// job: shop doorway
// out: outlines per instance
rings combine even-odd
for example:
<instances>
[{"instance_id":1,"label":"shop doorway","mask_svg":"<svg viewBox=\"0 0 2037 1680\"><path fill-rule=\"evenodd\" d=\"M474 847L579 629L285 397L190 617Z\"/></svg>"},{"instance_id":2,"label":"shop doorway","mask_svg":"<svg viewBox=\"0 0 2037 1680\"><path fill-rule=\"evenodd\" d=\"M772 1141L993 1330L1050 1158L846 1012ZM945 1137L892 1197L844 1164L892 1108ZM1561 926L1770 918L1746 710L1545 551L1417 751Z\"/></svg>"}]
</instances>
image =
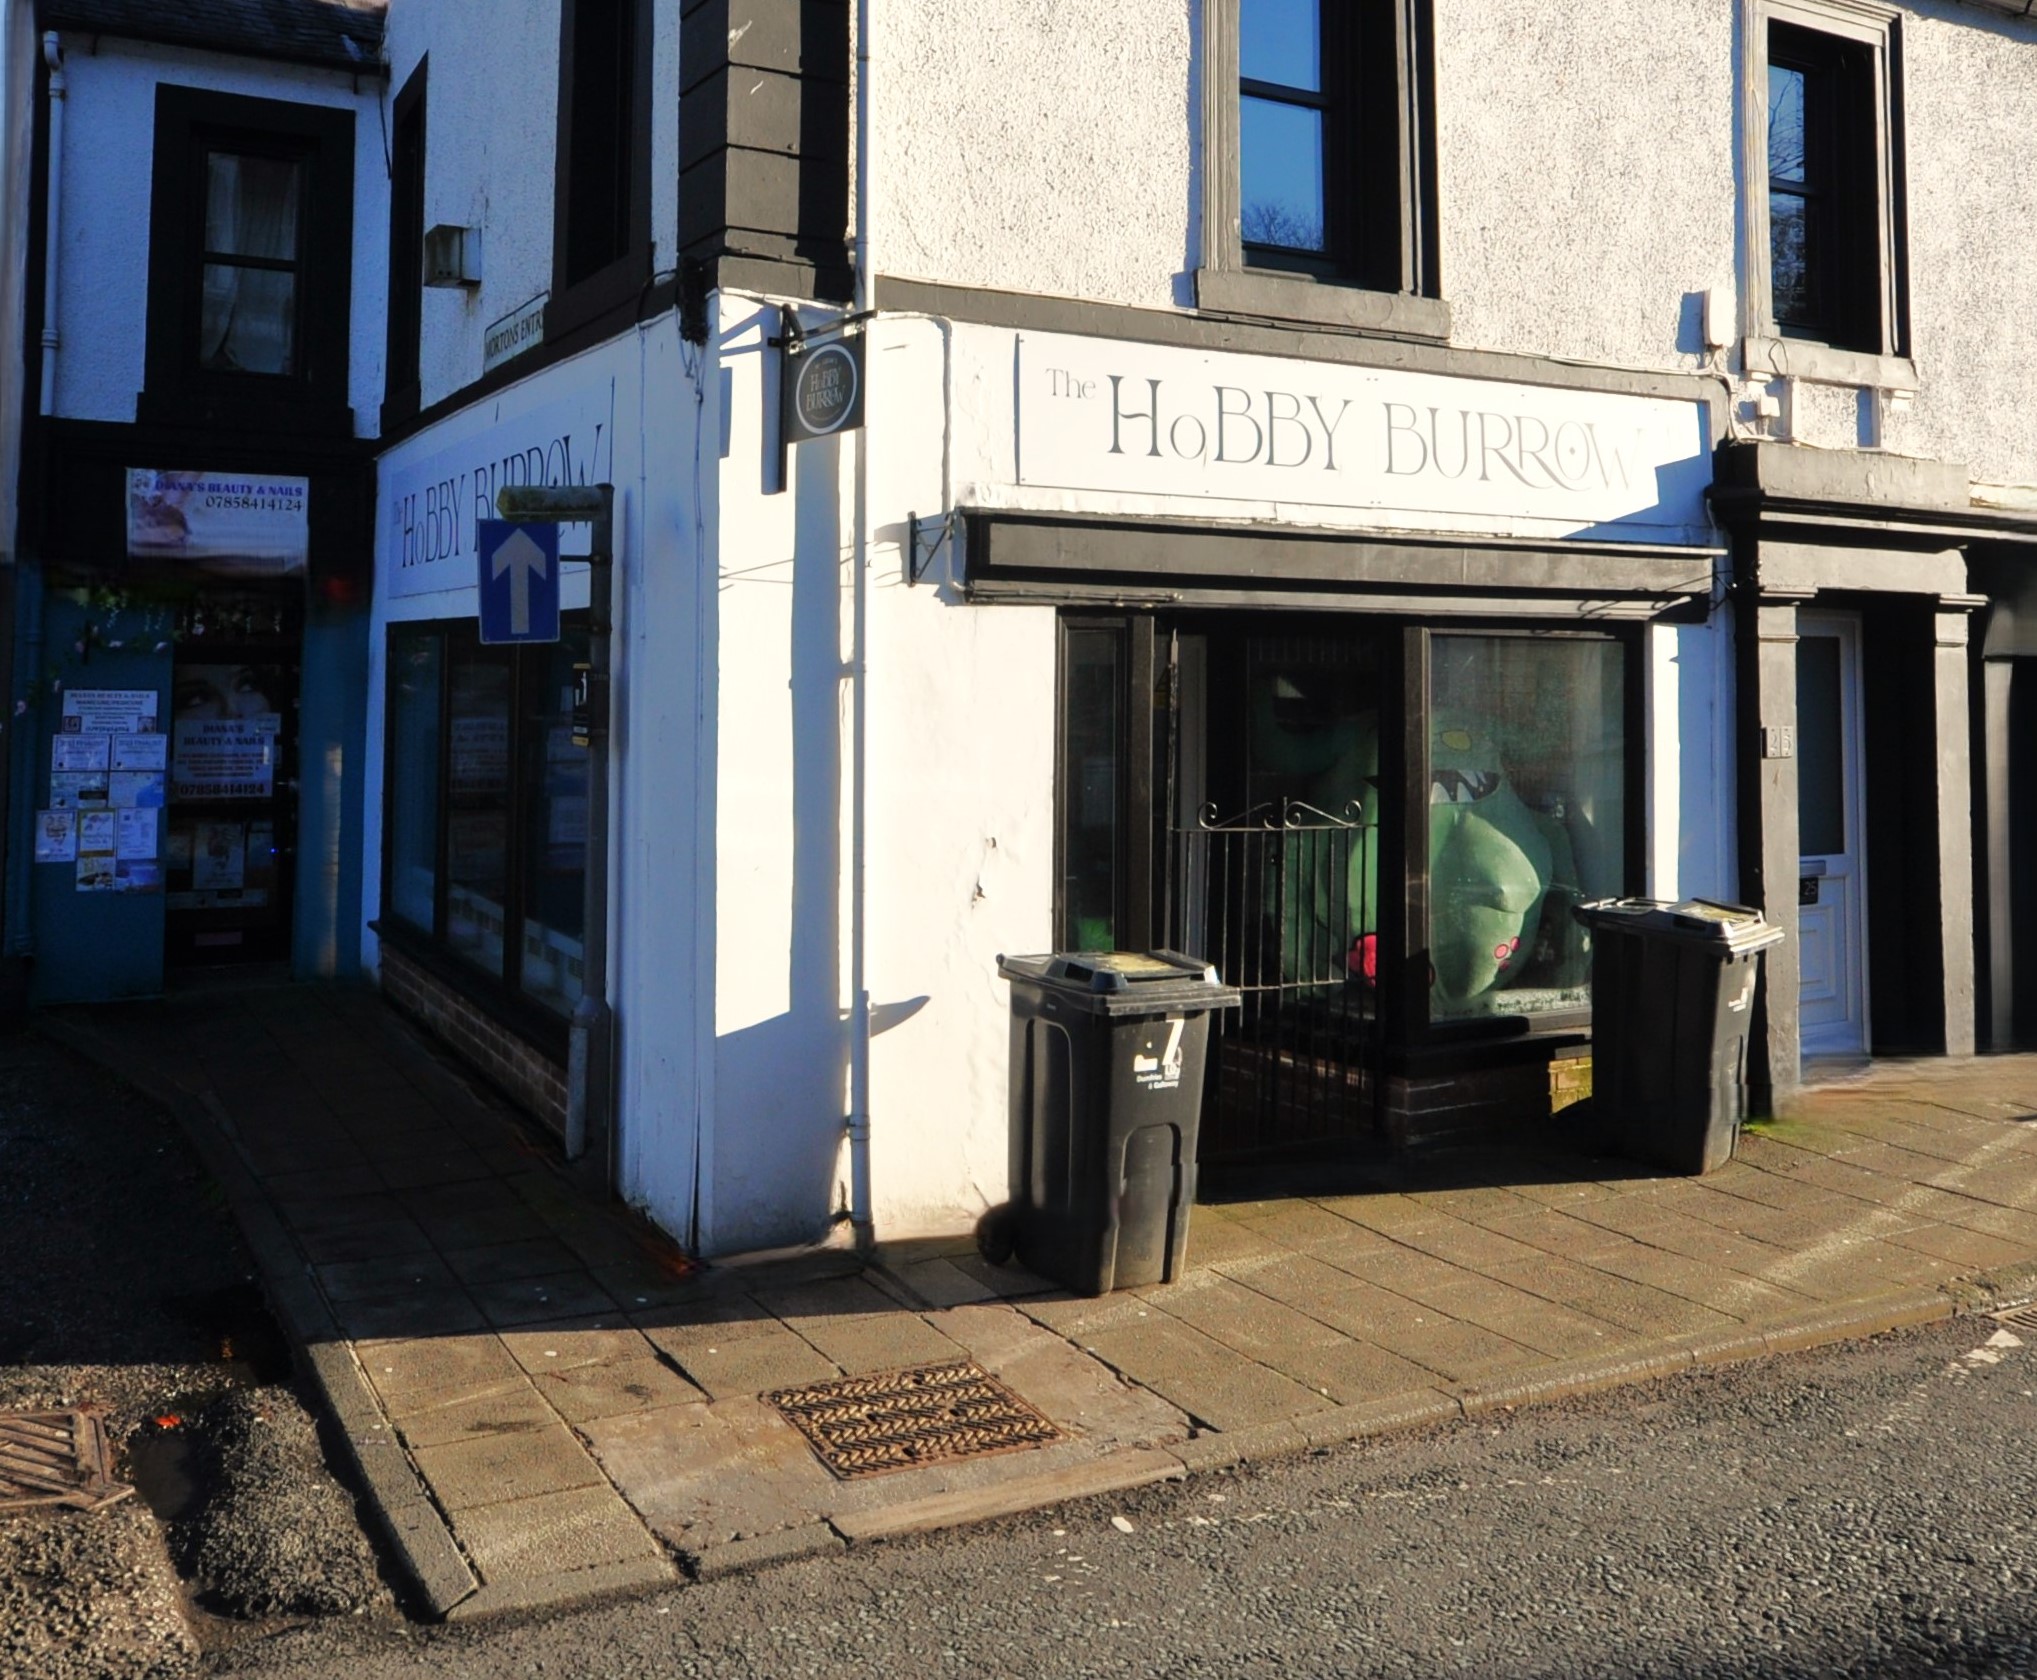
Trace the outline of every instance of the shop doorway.
<instances>
[{"instance_id":1,"label":"shop doorway","mask_svg":"<svg viewBox=\"0 0 2037 1680\"><path fill-rule=\"evenodd\" d=\"M1373 1133L1383 1045L1379 991L1382 636L1369 626L1319 630L1170 632L1170 737L1163 762L1172 769L1162 920L1170 947L1205 957L1245 1001L1214 1024L1201 1154L1205 1161L1309 1152L1355 1143Z\"/></svg>"},{"instance_id":2,"label":"shop doorway","mask_svg":"<svg viewBox=\"0 0 2037 1680\"><path fill-rule=\"evenodd\" d=\"M1868 1045L1864 756L1862 749L1860 621L1852 615L1802 613L1799 617L1797 652L1798 819L1800 863L1798 919L1801 973L1800 1035L1803 1057L1859 1057Z\"/></svg>"},{"instance_id":3,"label":"shop doorway","mask_svg":"<svg viewBox=\"0 0 2037 1680\"><path fill-rule=\"evenodd\" d=\"M213 588L191 597L180 606L171 675L169 792L165 841L165 966L170 972L235 963L277 963L289 959L297 813L297 732L302 626L301 591L293 588Z\"/></svg>"}]
</instances>

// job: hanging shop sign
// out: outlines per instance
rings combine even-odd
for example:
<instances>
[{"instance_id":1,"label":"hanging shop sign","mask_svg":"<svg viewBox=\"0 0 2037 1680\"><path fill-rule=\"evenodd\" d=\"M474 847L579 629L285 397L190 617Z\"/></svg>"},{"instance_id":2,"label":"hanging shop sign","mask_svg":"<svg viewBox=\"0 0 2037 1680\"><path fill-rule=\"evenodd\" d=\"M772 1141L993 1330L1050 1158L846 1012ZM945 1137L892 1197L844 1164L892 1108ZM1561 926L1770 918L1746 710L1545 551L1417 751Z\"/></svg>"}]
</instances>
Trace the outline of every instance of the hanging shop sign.
<instances>
[{"instance_id":1,"label":"hanging shop sign","mask_svg":"<svg viewBox=\"0 0 2037 1680\"><path fill-rule=\"evenodd\" d=\"M476 586L477 523L497 518L496 493L505 486L586 486L612 481L614 381L604 378L554 402L512 415L434 452L384 462L380 501L384 572L391 594L400 597ZM568 556L587 554L591 525L566 525L561 544Z\"/></svg>"},{"instance_id":2,"label":"hanging shop sign","mask_svg":"<svg viewBox=\"0 0 2037 1680\"><path fill-rule=\"evenodd\" d=\"M1705 543L1712 534L1704 503L1712 451L1709 410L1703 402L1122 342L1019 335L1017 365L1017 482L1024 486L1245 505L1316 506L1389 528L1671 544Z\"/></svg>"},{"instance_id":3,"label":"hanging shop sign","mask_svg":"<svg viewBox=\"0 0 2037 1680\"><path fill-rule=\"evenodd\" d=\"M787 443L800 443L855 429L862 425L864 380L864 340L860 333L814 345L788 344L785 374L781 381L781 432Z\"/></svg>"},{"instance_id":4,"label":"hanging shop sign","mask_svg":"<svg viewBox=\"0 0 2037 1680\"><path fill-rule=\"evenodd\" d=\"M285 575L304 571L309 553L309 480L303 477L225 472L130 468L127 475L127 551L129 558L186 562L205 570L246 575Z\"/></svg>"}]
</instances>

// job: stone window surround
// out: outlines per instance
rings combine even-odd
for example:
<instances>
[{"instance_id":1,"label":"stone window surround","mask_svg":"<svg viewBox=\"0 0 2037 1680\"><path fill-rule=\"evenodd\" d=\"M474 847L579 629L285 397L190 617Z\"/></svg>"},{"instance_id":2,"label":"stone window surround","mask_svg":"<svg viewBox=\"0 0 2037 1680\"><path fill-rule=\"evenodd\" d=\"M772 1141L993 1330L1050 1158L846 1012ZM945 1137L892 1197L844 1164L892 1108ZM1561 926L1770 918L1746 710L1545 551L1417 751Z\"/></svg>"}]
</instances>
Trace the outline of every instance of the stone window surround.
<instances>
[{"instance_id":1,"label":"stone window surround","mask_svg":"<svg viewBox=\"0 0 2037 1680\"><path fill-rule=\"evenodd\" d=\"M1741 143L1744 189L1741 196L1741 349L1746 374L1902 392L1915 392L1919 383L1914 361L1908 353L1902 227L1898 12L1868 0L1741 0ZM1867 45L1874 52L1881 85L1877 105L1882 127L1877 138L1881 350L1859 351L1779 334L1773 318L1767 173L1768 41L1771 20Z\"/></svg>"},{"instance_id":2,"label":"stone window surround","mask_svg":"<svg viewBox=\"0 0 2037 1680\"><path fill-rule=\"evenodd\" d=\"M1202 0L1202 249L1195 279L1197 308L1208 312L1446 341L1450 332L1450 307L1434 291L1433 214L1423 208L1431 166L1433 86L1426 85L1429 65L1421 44L1426 32L1425 0L1395 0L1408 46L1402 79L1407 112L1402 124L1401 205L1408 283L1393 293L1246 264L1240 230L1239 0Z\"/></svg>"}]
</instances>

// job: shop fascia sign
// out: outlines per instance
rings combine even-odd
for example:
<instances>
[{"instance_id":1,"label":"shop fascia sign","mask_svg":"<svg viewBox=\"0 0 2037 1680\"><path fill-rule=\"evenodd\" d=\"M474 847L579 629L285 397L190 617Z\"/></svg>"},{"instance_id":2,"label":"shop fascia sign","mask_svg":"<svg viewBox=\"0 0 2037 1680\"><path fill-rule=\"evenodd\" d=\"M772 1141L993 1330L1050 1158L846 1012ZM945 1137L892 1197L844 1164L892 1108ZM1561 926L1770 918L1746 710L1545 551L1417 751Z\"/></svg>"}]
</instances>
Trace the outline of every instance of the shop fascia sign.
<instances>
[{"instance_id":1,"label":"shop fascia sign","mask_svg":"<svg viewBox=\"0 0 2037 1680\"><path fill-rule=\"evenodd\" d=\"M126 489L126 543L128 558L186 563L205 571L278 576L304 571L309 553L309 481L306 477L246 472L129 468Z\"/></svg>"},{"instance_id":2,"label":"shop fascia sign","mask_svg":"<svg viewBox=\"0 0 2037 1680\"><path fill-rule=\"evenodd\" d=\"M1017 483L1126 496L1330 508L1386 528L1684 545L1711 539L1705 504L1712 448L1706 405L1689 401L1159 346L1020 335L1017 364Z\"/></svg>"},{"instance_id":3,"label":"shop fascia sign","mask_svg":"<svg viewBox=\"0 0 2037 1680\"><path fill-rule=\"evenodd\" d=\"M441 449L385 463L378 504L384 543L384 576L391 594L400 597L477 586L477 522L495 518L497 491L512 484L559 488L613 481L613 380L604 378L552 402L504 415L498 403L495 422ZM587 554L589 526L566 525L562 532L562 552L568 556Z\"/></svg>"}]
</instances>

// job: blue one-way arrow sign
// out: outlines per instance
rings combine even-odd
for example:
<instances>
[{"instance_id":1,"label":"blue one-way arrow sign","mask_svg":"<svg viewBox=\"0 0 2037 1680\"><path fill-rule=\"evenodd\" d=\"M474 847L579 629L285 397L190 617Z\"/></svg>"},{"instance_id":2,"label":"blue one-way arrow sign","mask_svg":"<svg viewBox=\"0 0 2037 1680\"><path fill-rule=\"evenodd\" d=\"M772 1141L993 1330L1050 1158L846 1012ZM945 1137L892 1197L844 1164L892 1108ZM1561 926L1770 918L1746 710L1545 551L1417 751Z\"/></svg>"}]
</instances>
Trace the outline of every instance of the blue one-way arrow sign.
<instances>
[{"instance_id":1,"label":"blue one-way arrow sign","mask_svg":"<svg viewBox=\"0 0 2037 1680\"><path fill-rule=\"evenodd\" d=\"M484 644L557 642L560 631L559 525L555 524L483 520L477 522L480 641Z\"/></svg>"}]
</instances>

